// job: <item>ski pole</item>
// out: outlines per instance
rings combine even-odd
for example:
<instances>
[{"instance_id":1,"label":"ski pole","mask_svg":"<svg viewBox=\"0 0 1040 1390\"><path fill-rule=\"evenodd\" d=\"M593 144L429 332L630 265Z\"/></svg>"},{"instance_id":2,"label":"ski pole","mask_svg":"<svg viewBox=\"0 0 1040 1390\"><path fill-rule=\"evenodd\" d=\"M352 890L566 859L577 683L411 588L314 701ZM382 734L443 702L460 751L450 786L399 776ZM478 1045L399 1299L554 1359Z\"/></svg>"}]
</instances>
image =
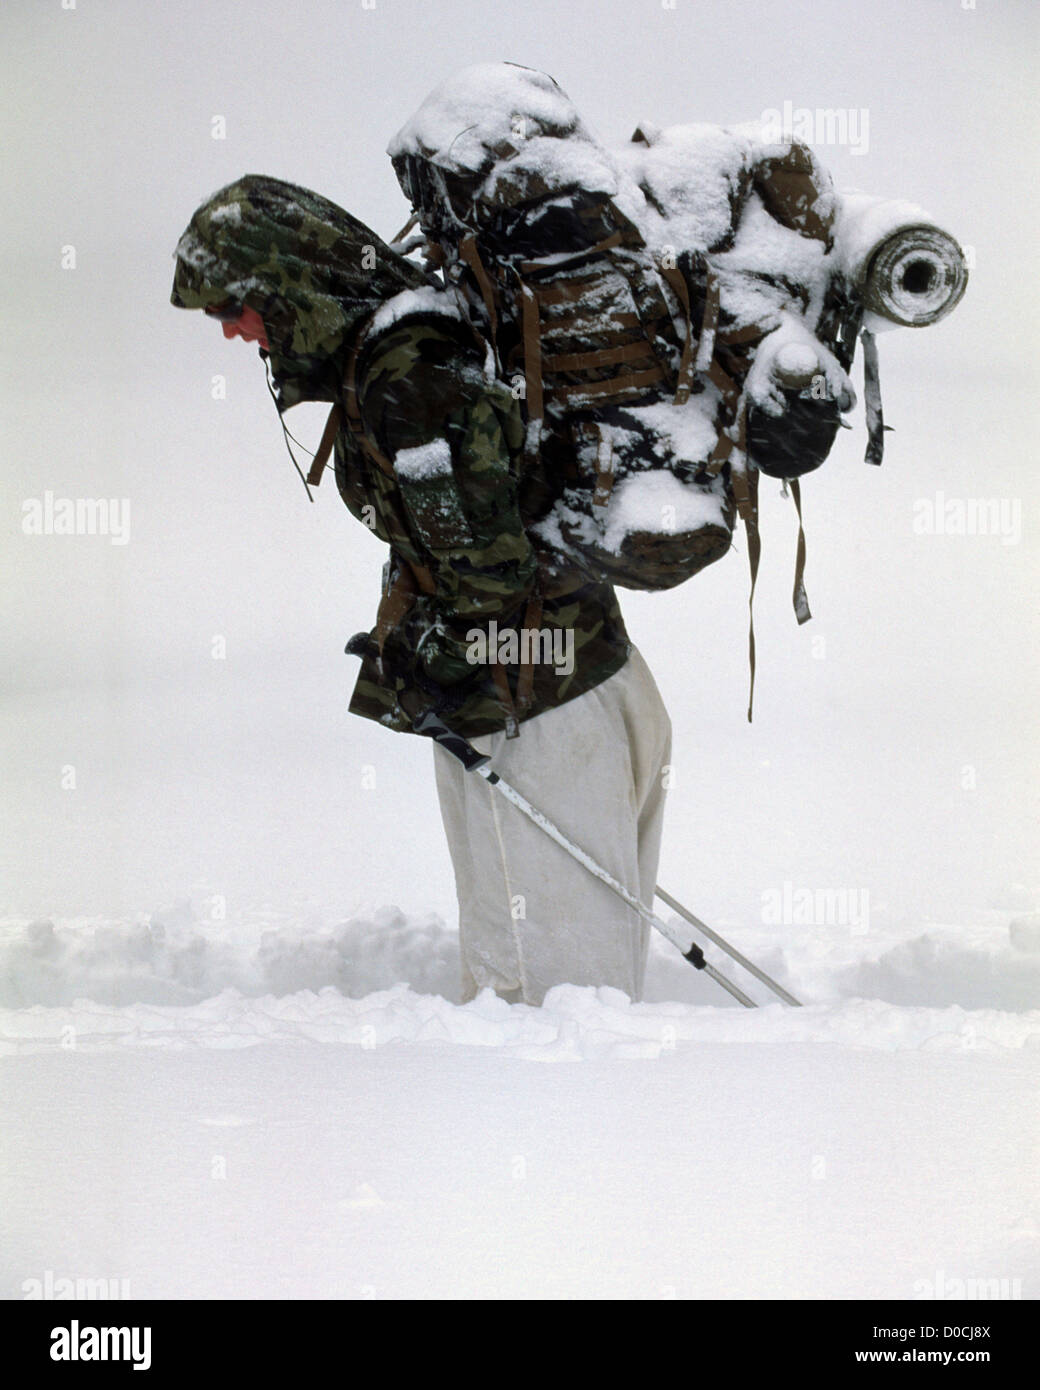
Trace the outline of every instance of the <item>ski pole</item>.
<instances>
[{"instance_id":1,"label":"ski pole","mask_svg":"<svg viewBox=\"0 0 1040 1390\"><path fill-rule=\"evenodd\" d=\"M782 1000L790 1005L801 1007L801 1002L780 986L767 974L744 956L658 885L655 890L656 895L682 917L718 946L734 960L767 986Z\"/></svg>"},{"instance_id":2,"label":"ski pole","mask_svg":"<svg viewBox=\"0 0 1040 1390\"><path fill-rule=\"evenodd\" d=\"M418 733L430 736L443 748L457 758L468 771L475 771L494 787L546 834L670 941L695 968L704 971L732 996L746 1008L756 1008L757 1004L709 963L696 942L684 942L679 935L582 849L569 840L550 820L488 766L489 757L479 752L462 736L449 729L433 711L427 711L413 720L413 727Z\"/></svg>"}]
</instances>

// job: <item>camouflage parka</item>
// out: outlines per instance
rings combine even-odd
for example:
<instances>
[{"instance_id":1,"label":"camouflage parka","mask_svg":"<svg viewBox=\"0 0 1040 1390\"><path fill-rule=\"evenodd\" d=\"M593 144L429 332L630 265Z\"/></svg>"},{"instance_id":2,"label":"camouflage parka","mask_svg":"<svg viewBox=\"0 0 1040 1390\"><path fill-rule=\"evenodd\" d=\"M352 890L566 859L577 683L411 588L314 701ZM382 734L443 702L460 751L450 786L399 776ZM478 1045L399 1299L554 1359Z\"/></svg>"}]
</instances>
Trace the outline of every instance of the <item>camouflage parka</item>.
<instances>
[{"instance_id":1,"label":"camouflage parka","mask_svg":"<svg viewBox=\"0 0 1040 1390\"><path fill-rule=\"evenodd\" d=\"M171 303L201 309L231 302L254 308L264 320L278 412L306 399L343 403L349 378L354 409L335 440L335 475L340 494L351 512L390 547L379 616L368 641L352 647L364 658L349 709L397 730L409 731L417 714L434 707L449 726L468 737L497 731L579 696L622 668L630 648L614 589L531 540L526 528L548 512L557 494L537 461L523 463L523 427L518 404L508 388L485 372L485 354L449 297L354 218L318 194L276 179L248 174L212 196L198 209L180 240Z\"/></svg>"}]
</instances>

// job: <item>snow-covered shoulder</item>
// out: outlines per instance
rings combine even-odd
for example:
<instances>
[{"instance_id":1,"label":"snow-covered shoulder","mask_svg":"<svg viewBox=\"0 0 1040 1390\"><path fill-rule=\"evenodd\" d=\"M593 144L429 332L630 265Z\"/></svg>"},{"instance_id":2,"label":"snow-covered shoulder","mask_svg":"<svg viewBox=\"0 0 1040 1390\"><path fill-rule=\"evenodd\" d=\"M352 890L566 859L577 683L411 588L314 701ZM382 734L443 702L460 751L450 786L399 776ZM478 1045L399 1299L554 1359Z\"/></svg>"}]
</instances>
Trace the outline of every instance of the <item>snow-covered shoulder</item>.
<instances>
[{"instance_id":1,"label":"snow-covered shoulder","mask_svg":"<svg viewBox=\"0 0 1040 1390\"><path fill-rule=\"evenodd\" d=\"M373 316L370 332L374 335L388 330L401 320L410 316L428 314L461 321L461 315L453 296L432 284L402 291L384 302Z\"/></svg>"}]
</instances>

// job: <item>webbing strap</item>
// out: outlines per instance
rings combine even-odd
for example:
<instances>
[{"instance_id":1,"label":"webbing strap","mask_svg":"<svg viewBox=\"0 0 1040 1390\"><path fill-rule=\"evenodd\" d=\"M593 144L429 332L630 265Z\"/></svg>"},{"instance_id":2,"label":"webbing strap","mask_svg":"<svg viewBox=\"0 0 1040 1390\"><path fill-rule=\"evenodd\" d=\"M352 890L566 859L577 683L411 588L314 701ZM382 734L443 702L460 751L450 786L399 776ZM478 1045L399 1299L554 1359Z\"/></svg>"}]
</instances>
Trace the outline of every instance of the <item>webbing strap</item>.
<instances>
[{"instance_id":1,"label":"webbing strap","mask_svg":"<svg viewBox=\"0 0 1040 1390\"><path fill-rule=\"evenodd\" d=\"M408 234L417 224L419 220L419 213L413 213L407 222L388 244L392 247L403 241Z\"/></svg>"},{"instance_id":2,"label":"webbing strap","mask_svg":"<svg viewBox=\"0 0 1040 1390\"><path fill-rule=\"evenodd\" d=\"M720 291L718 278L707 270L705 306L695 364L695 369L699 372L708 372L710 367L715 365L714 351L720 304Z\"/></svg>"},{"instance_id":3,"label":"webbing strap","mask_svg":"<svg viewBox=\"0 0 1040 1390\"><path fill-rule=\"evenodd\" d=\"M588 312L567 317L563 316L547 319L546 328L548 332L566 334L571 330L578 329L586 331L591 327L603 338L620 330L643 326L637 314L630 312L611 314L609 328L601 328L600 323L601 316L599 312L590 309Z\"/></svg>"},{"instance_id":4,"label":"webbing strap","mask_svg":"<svg viewBox=\"0 0 1040 1390\"><path fill-rule=\"evenodd\" d=\"M474 237L470 235L459 241L458 250L460 256L474 275L483 300L488 317L491 341L497 357L497 338L498 320L493 287L481 260Z\"/></svg>"},{"instance_id":5,"label":"webbing strap","mask_svg":"<svg viewBox=\"0 0 1040 1390\"><path fill-rule=\"evenodd\" d=\"M527 658L521 665L517 689L517 708L520 713L524 713L530 708L533 701L534 673L533 642L529 644ZM541 593L536 589L529 600L525 611L524 624L525 628L532 633L541 627L543 604Z\"/></svg>"},{"instance_id":6,"label":"webbing strap","mask_svg":"<svg viewBox=\"0 0 1040 1390\"><path fill-rule=\"evenodd\" d=\"M540 320L538 301L532 289L517 276L517 282L520 289L527 411L529 420L541 420L544 412L542 376Z\"/></svg>"},{"instance_id":7,"label":"webbing strap","mask_svg":"<svg viewBox=\"0 0 1040 1390\"><path fill-rule=\"evenodd\" d=\"M313 457L306 479L308 485L317 487L320 483L323 472L330 456L336 439L344 419L344 410L338 402L330 410L317 451Z\"/></svg>"},{"instance_id":8,"label":"webbing strap","mask_svg":"<svg viewBox=\"0 0 1040 1390\"><path fill-rule=\"evenodd\" d=\"M684 404L688 399L692 388L695 366L693 347L694 335L691 304L686 279L676 267L660 267L663 277L676 294L683 309L686 323L686 333L681 355L677 378L677 383L673 403L677 405Z\"/></svg>"},{"instance_id":9,"label":"webbing strap","mask_svg":"<svg viewBox=\"0 0 1040 1390\"><path fill-rule=\"evenodd\" d=\"M512 695L505 666L496 660L492 664L492 677L505 722L506 738L513 738L519 735L520 715L528 711L533 701L534 679L534 640L529 635L526 654L519 666L516 700ZM530 635L541 628L543 605L541 589L537 586L526 604L522 628Z\"/></svg>"},{"instance_id":10,"label":"webbing strap","mask_svg":"<svg viewBox=\"0 0 1040 1390\"><path fill-rule=\"evenodd\" d=\"M710 381L716 386L730 410L735 412L740 396L740 389L736 383L722 367L717 358L713 357L706 373Z\"/></svg>"},{"instance_id":11,"label":"webbing strap","mask_svg":"<svg viewBox=\"0 0 1040 1390\"><path fill-rule=\"evenodd\" d=\"M394 473L392 461L380 450L365 428L361 415L357 397L356 372L363 339L367 330L367 324L355 341L349 353L344 378L344 393L343 400L347 423L357 443L385 474L392 477Z\"/></svg>"},{"instance_id":12,"label":"webbing strap","mask_svg":"<svg viewBox=\"0 0 1040 1390\"><path fill-rule=\"evenodd\" d=\"M753 603L761 552L761 540L756 520L745 517L745 530L747 538L750 573L751 578L748 603L749 611L749 691L747 715L748 723L752 722L753 714L753 702L756 667L756 657L753 612Z\"/></svg>"},{"instance_id":13,"label":"webbing strap","mask_svg":"<svg viewBox=\"0 0 1040 1390\"><path fill-rule=\"evenodd\" d=\"M502 708L505 720L505 732L507 738L516 738L519 734L519 722L505 667L496 660L492 664L492 675L499 701Z\"/></svg>"},{"instance_id":14,"label":"webbing strap","mask_svg":"<svg viewBox=\"0 0 1040 1390\"><path fill-rule=\"evenodd\" d=\"M883 433L889 427L884 424L880 389L878 353L874 334L863 329L860 334L864 351L864 390L865 410L868 438L865 461L872 464L880 465L883 459L884 445Z\"/></svg>"},{"instance_id":15,"label":"webbing strap","mask_svg":"<svg viewBox=\"0 0 1040 1390\"><path fill-rule=\"evenodd\" d=\"M726 346L735 346L747 343L764 336L769 330L766 326L758 322L754 322L739 329L725 329L717 328L716 333L716 341Z\"/></svg>"},{"instance_id":16,"label":"webbing strap","mask_svg":"<svg viewBox=\"0 0 1040 1390\"><path fill-rule=\"evenodd\" d=\"M712 475L717 475L733 450L733 439L724 431L719 434L715 447L705 464L706 471Z\"/></svg>"},{"instance_id":17,"label":"webbing strap","mask_svg":"<svg viewBox=\"0 0 1040 1390\"><path fill-rule=\"evenodd\" d=\"M647 343L637 341L624 343L617 346L576 353L547 355L543 359L543 370L547 372L577 372L611 365L616 363L652 357L652 351Z\"/></svg>"},{"instance_id":18,"label":"webbing strap","mask_svg":"<svg viewBox=\"0 0 1040 1390\"><path fill-rule=\"evenodd\" d=\"M738 512L744 524L747 541L750 573L748 650L749 654L749 676L748 721L752 723L752 716L756 663L753 611L753 603L761 553L761 540L758 525L758 469L752 466L746 472L740 468L732 468L730 481ZM736 447L747 461L746 443L746 401L741 400L736 420L730 430L722 433L708 466L716 472Z\"/></svg>"},{"instance_id":19,"label":"webbing strap","mask_svg":"<svg viewBox=\"0 0 1040 1390\"><path fill-rule=\"evenodd\" d=\"M401 561L410 568L415 577L420 590L423 594L432 595L436 593L436 583L430 570L426 567L414 561Z\"/></svg>"},{"instance_id":20,"label":"webbing strap","mask_svg":"<svg viewBox=\"0 0 1040 1390\"><path fill-rule=\"evenodd\" d=\"M376 620L376 638L380 668L382 664L384 645L391 631L398 625L415 602L417 590L414 576L409 566L400 562L398 557L392 557L390 563L393 576L379 603Z\"/></svg>"},{"instance_id":21,"label":"webbing strap","mask_svg":"<svg viewBox=\"0 0 1040 1390\"><path fill-rule=\"evenodd\" d=\"M588 397L621 393L645 387L656 383L667 377L663 368L659 365L645 371L630 373L598 382L553 388L554 397L565 399L576 397Z\"/></svg>"},{"instance_id":22,"label":"webbing strap","mask_svg":"<svg viewBox=\"0 0 1040 1390\"><path fill-rule=\"evenodd\" d=\"M730 426L719 433L716 444L705 465L707 471L713 475L717 475L737 444L744 448L746 433L746 403L738 391L734 420ZM738 508L742 517L747 513L748 497L741 474L734 474L731 482Z\"/></svg>"},{"instance_id":23,"label":"webbing strap","mask_svg":"<svg viewBox=\"0 0 1040 1390\"><path fill-rule=\"evenodd\" d=\"M761 553L761 540L758 524L758 471L753 467L747 475L734 473L734 477L740 476L746 483L747 510L743 514L747 542L750 574L750 586L748 603L749 615L748 649L749 653L749 690L747 716L748 722L752 722L754 689L756 669L756 655L753 610L753 603ZM744 444L742 423L741 434L741 448Z\"/></svg>"},{"instance_id":24,"label":"webbing strap","mask_svg":"<svg viewBox=\"0 0 1040 1390\"><path fill-rule=\"evenodd\" d=\"M555 256L550 260L538 259L521 262L519 268L525 273L536 273L540 271L557 269L569 262L591 257L618 246L623 240L621 232L615 232L594 246L577 251L571 257L563 258Z\"/></svg>"},{"instance_id":25,"label":"webbing strap","mask_svg":"<svg viewBox=\"0 0 1040 1390\"><path fill-rule=\"evenodd\" d=\"M592 276L582 280L569 280L535 288L540 303L548 307L579 301L583 296L588 287L595 284L598 276Z\"/></svg>"},{"instance_id":26,"label":"webbing strap","mask_svg":"<svg viewBox=\"0 0 1040 1390\"><path fill-rule=\"evenodd\" d=\"M597 477L592 502L594 507L601 508L605 507L609 501L615 481L612 442L608 434L600 427L597 448Z\"/></svg>"},{"instance_id":27,"label":"webbing strap","mask_svg":"<svg viewBox=\"0 0 1040 1390\"><path fill-rule=\"evenodd\" d=\"M806 540L804 531L802 514L800 484L798 479L790 479L789 485L798 518L799 525L793 595L793 605L798 624L801 625L812 619L804 583L804 573L806 558Z\"/></svg>"}]
</instances>

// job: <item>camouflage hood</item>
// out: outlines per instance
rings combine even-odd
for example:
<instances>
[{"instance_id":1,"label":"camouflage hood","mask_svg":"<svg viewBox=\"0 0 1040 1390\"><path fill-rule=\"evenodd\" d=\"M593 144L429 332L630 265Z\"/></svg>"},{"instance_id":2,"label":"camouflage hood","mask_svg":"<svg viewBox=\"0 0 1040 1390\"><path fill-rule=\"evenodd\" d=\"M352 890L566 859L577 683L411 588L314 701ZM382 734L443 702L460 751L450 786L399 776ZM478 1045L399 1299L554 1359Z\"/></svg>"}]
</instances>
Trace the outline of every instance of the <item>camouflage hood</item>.
<instances>
[{"instance_id":1,"label":"camouflage hood","mask_svg":"<svg viewBox=\"0 0 1040 1390\"><path fill-rule=\"evenodd\" d=\"M425 283L421 271L397 255L366 226L326 198L307 189L264 175L245 175L209 198L195 213L176 247L176 266L171 301L177 308L202 309L231 299L257 311L263 319L270 347L269 357L280 412L304 399L337 399L344 351L362 322L392 296Z\"/></svg>"}]
</instances>

